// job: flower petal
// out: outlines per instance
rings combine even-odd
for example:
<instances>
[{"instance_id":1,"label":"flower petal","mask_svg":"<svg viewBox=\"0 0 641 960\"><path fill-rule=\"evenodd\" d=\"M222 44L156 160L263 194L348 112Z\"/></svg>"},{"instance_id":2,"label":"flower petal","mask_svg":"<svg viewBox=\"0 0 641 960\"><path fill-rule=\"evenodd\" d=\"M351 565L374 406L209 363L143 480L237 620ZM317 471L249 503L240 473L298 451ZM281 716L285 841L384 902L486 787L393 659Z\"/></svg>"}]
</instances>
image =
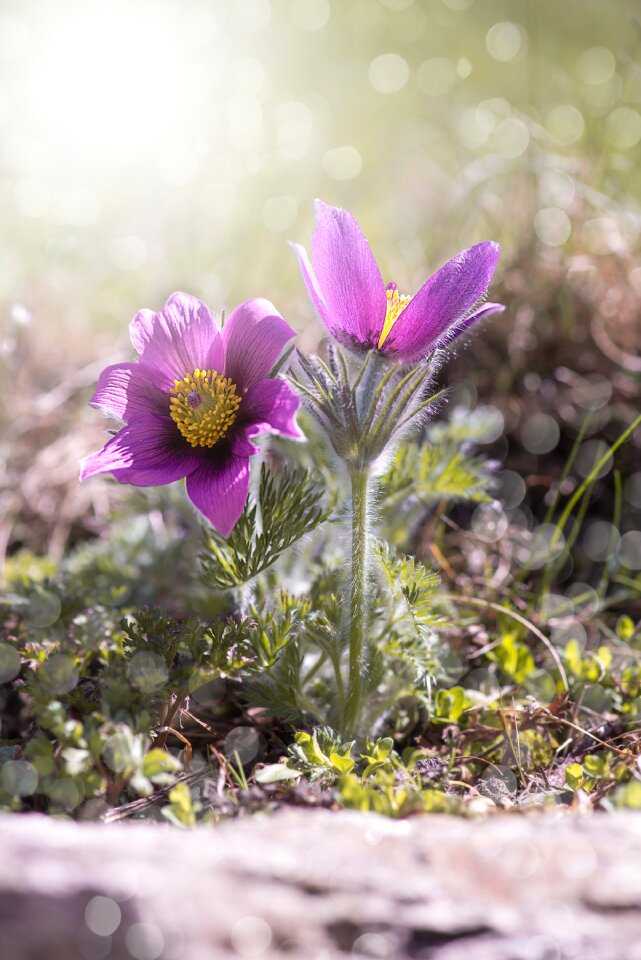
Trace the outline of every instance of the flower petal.
<instances>
[{"instance_id":1,"label":"flower petal","mask_svg":"<svg viewBox=\"0 0 641 960\"><path fill-rule=\"evenodd\" d=\"M255 298L243 302L232 311L223 328L221 336L225 354L225 375L243 389L268 376L286 345L296 335L294 330L289 326L270 301L260 298Z\"/></svg>"},{"instance_id":2,"label":"flower petal","mask_svg":"<svg viewBox=\"0 0 641 960\"><path fill-rule=\"evenodd\" d=\"M240 457L228 450L220 460L205 460L187 479L187 494L199 511L208 519L221 535L228 536L240 517L248 496L249 474L249 460L245 457Z\"/></svg>"},{"instance_id":3,"label":"flower petal","mask_svg":"<svg viewBox=\"0 0 641 960\"><path fill-rule=\"evenodd\" d=\"M381 352L390 355L403 362L414 362L426 356L451 325L461 321L485 293L493 276L500 254L500 244L487 240L464 250L438 270L421 288L398 317L381 347Z\"/></svg>"},{"instance_id":4,"label":"flower petal","mask_svg":"<svg viewBox=\"0 0 641 960\"><path fill-rule=\"evenodd\" d=\"M504 304L485 302L481 307L458 323L451 326L439 340L434 345L434 349L441 349L445 347L457 338L479 320L484 319L492 314L504 312L505 308Z\"/></svg>"},{"instance_id":5,"label":"flower petal","mask_svg":"<svg viewBox=\"0 0 641 960\"><path fill-rule=\"evenodd\" d=\"M140 309L131 322L129 326L130 339L133 347L140 356L143 353L146 345L151 336L151 330L156 312L147 308Z\"/></svg>"},{"instance_id":6,"label":"flower petal","mask_svg":"<svg viewBox=\"0 0 641 960\"><path fill-rule=\"evenodd\" d=\"M251 428L245 435L254 436L264 432L277 433L297 439L305 439L296 422L296 414L300 406L300 399L283 379L274 378L260 381L253 384L246 393L239 412L243 425Z\"/></svg>"},{"instance_id":7,"label":"flower petal","mask_svg":"<svg viewBox=\"0 0 641 960\"><path fill-rule=\"evenodd\" d=\"M233 453L240 457L249 457L259 452L259 448L256 444L252 442L252 437L256 436L257 432L254 425L250 424L245 424L237 429L230 437L230 446Z\"/></svg>"},{"instance_id":8,"label":"flower petal","mask_svg":"<svg viewBox=\"0 0 641 960\"><path fill-rule=\"evenodd\" d=\"M303 246L299 244L290 242L290 245L294 252L298 260L298 265L312 301L320 317L327 327L330 332L335 335L335 329L329 309L325 301L312 265L309 259L307 252Z\"/></svg>"},{"instance_id":9,"label":"flower petal","mask_svg":"<svg viewBox=\"0 0 641 960\"><path fill-rule=\"evenodd\" d=\"M385 285L368 243L355 219L348 211L328 205L317 199L316 203L317 223L312 236L312 259L319 290L327 309L327 318L321 314L334 337L348 346L369 349L376 346L385 321L386 311Z\"/></svg>"},{"instance_id":10,"label":"flower petal","mask_svg":"<svg viewBox=\"0 0 641 960\"><path fill-rule=\"evenodd\" d=\"M169 405L168 395L159 389L152 381L149 369L138 363L123 363L109 366L101 372L96 390L90 402L94 406L125 421L138 414L152 413L162 417L168 413Z\"/></svg>"},{"instance_id":11,"label":"flower petal","mask_svg":"<svg viewBox=\"0 0 641 960\"><path fill-rule=\"evenodd\" d=\"M139 414L132 423L124 427L106 443L101 450L81 460L80 480L84 480L99 473L112 473L119 482L143 486L165 485L186 476L196 469L202 461L202 455L188 445L179 434L174 423L169 417L161 418L147 414Z\"/></svg>"},{"instance_id":12,"label":"flower petal","mask_svg":"<svg viewBox=\"0 0 641 960\"><path fill-rule=\"evenodd\" d=\"M141 310L131 322L130 331L132 343L139 354L141 363L154 369L156 376L156 383L161 389L171 390L176 379L180 380L196 369L209 369L222 370L223 354L219 332L212 314L204 304L193 296L182 293L174 293L167 301L162 311L155 313L149 310Z\"/></svg>"}]
</instances>

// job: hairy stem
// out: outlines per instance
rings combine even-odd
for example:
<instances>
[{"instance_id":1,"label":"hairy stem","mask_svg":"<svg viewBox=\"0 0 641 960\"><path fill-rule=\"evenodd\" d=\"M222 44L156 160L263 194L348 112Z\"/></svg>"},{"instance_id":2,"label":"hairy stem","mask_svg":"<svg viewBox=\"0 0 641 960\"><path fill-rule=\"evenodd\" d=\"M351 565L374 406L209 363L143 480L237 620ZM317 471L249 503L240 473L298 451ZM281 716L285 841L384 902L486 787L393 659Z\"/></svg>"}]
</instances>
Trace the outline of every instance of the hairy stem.
<instances>
[{"instance_id":1,"label":"hairy stem","mask_svg":"<svg viewBox=\"0 0 641 960\"><path fill-rule=\"evenodd\" d=\"M343 731L346 736L352 736L356 729L361 711L362 677L367 616L367 586L369 550L368 516L370 479L368 468L362 468L353 472L351 476L352 490L352 541L351 564L349 638L349 671L348 688L343 721Z\"/></svg>"}]
</instances>

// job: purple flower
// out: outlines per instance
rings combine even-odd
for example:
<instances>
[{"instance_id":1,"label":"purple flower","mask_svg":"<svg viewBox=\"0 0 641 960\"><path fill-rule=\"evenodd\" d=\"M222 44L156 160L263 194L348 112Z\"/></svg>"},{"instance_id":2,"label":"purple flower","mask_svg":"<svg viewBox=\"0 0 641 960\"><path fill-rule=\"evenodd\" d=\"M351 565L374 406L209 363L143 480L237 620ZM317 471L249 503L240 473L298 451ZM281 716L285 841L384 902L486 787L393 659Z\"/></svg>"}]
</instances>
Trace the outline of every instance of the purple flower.
<instances>
[{"instance_id":1,"label":"purple flower","mask_svg":"<svg viewBox=\"0 0 641 960\"><path fill-rule=\"evenodd\" d=\"M251 440L264 431L302 438L294 417L301 401L284 381L268 376L284 347L295 334L270 302L256 298L238 305L220 331L209 309L199 300L182 292L171 295L162 311L140 310L130 325L131 340L139 356L139 361L108 366L101 375L91 404L127 422L99 451L82 460L80 480L102 473L112 473L117 481L142 486L164 485L185 477L188 497L222 535L227 536L237 522L248 496L249 457L259 449Z\"/></svg>"},{"instance_id":2,"label":"purple flower","mask_svg":"<svg viewBox=\"0 0 641 960\"><path fill-rule=\"evenodd\" d=\"M492 303L478 304L486 293L499 259L500 249L497 243L490 241L479 243L461 252L437 271L414 296L399 294L395 283L385 285L368 243L355 218L347 211L316 200L317 221L312 238L312 264L303 246L293 244L302 274L318 313L334 337L347 347L358 350L373 350L402 363L417 362L439 347L443 347L479 319L504 309L503 305Z\"/></svg>"}]
</instances>

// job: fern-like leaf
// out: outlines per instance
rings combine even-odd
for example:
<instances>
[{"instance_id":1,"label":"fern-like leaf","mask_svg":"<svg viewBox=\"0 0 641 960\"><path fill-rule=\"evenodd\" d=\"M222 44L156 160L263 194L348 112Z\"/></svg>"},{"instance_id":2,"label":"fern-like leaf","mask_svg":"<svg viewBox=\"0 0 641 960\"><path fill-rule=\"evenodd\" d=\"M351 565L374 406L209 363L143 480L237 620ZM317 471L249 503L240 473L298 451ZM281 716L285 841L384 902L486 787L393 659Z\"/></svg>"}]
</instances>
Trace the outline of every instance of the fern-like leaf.
<instances>
[{"instance_id":1,"label":"fern-like leaf","mask_svg":"<svg viewBox=\"0 0 641 960\"><path fill-rule=\"evenodd\" d=\"M440 582L438 576L413 557L395 555L386 544L380 543L376 546L375 553L385 578L388 596L384 602L385 609L389 611L390 621L385 630L380 650L382 654L408 665L412 673L413 682L423 686L436 671L434 626L444 623L436 596Z\"/></svg>"},{"instance_id":2,"label":"fern-like leaf","mask_svg":"<svg viewBox=\"0 0 641 960\"><path fill-rule=\"evenodd\" d=\"M206 533L206 553L201 556L202 578L206 583L220 589L239 587L272 565L288 547L312 531L327 518L328 512L323 505L324 486L309 470L291 469L281 474L272 473L263 463L257 499L250 497L236 526L227 539L212 531Z\"/></svg>"},{"instance_id":3,"label":"fern-like leaf","mask_svg":"<svg viewBox=\"0 0 641 960\"><path fill-rule=\"evenodd\" d=\"M392 462L381 484L381 509L387 511L412 498L423 504L431 504L443 499L454 500L487 501L491 477L486 461L481 458L468 456L460 446L449 441L441 443L410 443L400 448Z\"/></svg>"},{"instance_id":4,"label":"fern-like leaf","mask_svg":"<svg viewBox=\"0 0 641 960\"><path fill-rule=\"evenodd\" d=\"M434 599L441 584L438 575L424 566L417 558L394 554L387 544L380 542L376 545L375 553L385 577L393 606L398 608L399 602L405 608L407 615L415 625L417 630L421 628L430 627L442 622L442 616Z\"/></svg>"}]
</instances>

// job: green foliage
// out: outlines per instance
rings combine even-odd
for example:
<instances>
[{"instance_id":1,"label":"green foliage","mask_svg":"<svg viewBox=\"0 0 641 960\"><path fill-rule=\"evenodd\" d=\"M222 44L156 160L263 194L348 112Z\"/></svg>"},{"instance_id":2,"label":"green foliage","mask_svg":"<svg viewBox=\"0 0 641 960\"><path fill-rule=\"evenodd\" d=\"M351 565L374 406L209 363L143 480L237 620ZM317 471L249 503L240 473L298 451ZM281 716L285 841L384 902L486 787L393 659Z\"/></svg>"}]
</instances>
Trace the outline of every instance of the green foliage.
<instances>
[{"instance_id":1,"label":"green foliage","mask_svg":"<svg viewBox=\"0 0 641 960\"><path fill-rule=\"evenodd\" d=\"M294 598L284 592L280 592L276 606L261 613L253 605L250 609L250 617L246 631L246 641L253 653L257 665L261 668L268 668L274 666L283 650L297 636L297 628L305 619L309 613L310 606L307 601Z\"/></svg>"},{"instance_id":2,"label":"green foliage","mask_svg":"<svg viewBox=\"0 0 641 960\"><path fill-rule=\"evenodd\" d=\"M141 691L150 695L177 691L186 693L205 682L223 668L224 661L230 646L229 632L233 629L230 624L217 625L213 628L194 619L177 621L157 609L147 609L135 613L122 621L123 639L123 651L129 660L128 676L133 685Z\"/></svg>"},{"instance_id":3,"label":"green foliage","mask_svg":"<svg viewBox=\"0 0 641 960\"><path fill-rule=\"evenodd\" d=\"M128 725L121 723L106 728L102 758L107 768L120 779L127 784L140 796L147 796L152 793L154 786L165 786L173 782L175 776L181 769L180 763L166 751L156 748L149 749L148 740L145 735L134 733Z\"/></svg>"},{"instance_id":4,"label":"green foliage","mask_svg":"<svg viewBox=\"0 0 641 960\"><path fill-rule=\"evenodd\" d=\"M558 745L555 739L543 732L533 728L518 730L518 748L523 769L529 773L533 774L539 771L548 769L553 762Z\"/></svg>"},{"instance_id":5,"label":"green foliage","mask_svg":"<svg viewBox=\"0 0 641 960\"><path fill-rule=\"evenodd\" d=\"M566 783L570 789L575 791L581 788L584 783L584 772L582 766L578 763L574 763L567 766L565 770Z\"/></svg>"},{"instance_id":6,"label":"green foliage","mask_svg":"<svg viewBox=\"0 0 641 960\"><path fill-rule=\"evenodd\" d=\"M439 669L435 628L444 625L443 600L439 596L440 581L438 576L413 557L395 555L387 544L378 543L375 549L375 555L384 576L385 588L380 605L380 618L383 625L380 649L385 658L407 673L411 683L418 687L423 687L433 679Z\"/></svg>"},{"instance_id":7,"label":"green foliage","mask_svg":"<svg viewBox=\"0 0 641 960\"><path fill-rule=\"evenodd\" d=\"M14 555L5 559L2 577L7 582L29 588L54 577L58 569L58 565L51 557L39 557L28 550L20 550ZM7 598L1 598L6 602Z\"/></svg>"},{"instance_id":8,"label":"green foliage","mask_svg":"<svg viewBox=\"0 0 641 960\"><path fill-rule=\"evenodd\" d=\"M381 485L381 507L386 517L401 505L407 502L428 505L444 500L487 501L492 480L486 461L479 457L473 457L463 447L476 439L473 423L465 427L454 420L436 429L432 427L427 440L411 442L401 446L393 459Z\"/></svg>"},{"instance_id":9,"label":"green foliage","mask_svg":"<svg viewBox=\"0 0 641 960\"><path fill-rule=\"evenodd\" d=\"M420 812L457 814L464 811L463 805L458 797L450 796L439 790L421 788L412 781L399 782L393 773L382 771L366 781L354 775L347 775L340 780L338 788L338 799L342 806L365 812L372 812L393 818L399 818Z\"/></svg>"},{"instance_id":10,"label":"green foliage","mask_svg":"<svg viewBox=\"0 0 641 960\"><path fill-rule=\"evenodd\" d=\"M533 655L528 646L513 633L505 633L500 644L493 650L489 651L487 655L488 659L497 663L508 678L516 683L522 683L532 677L535 671L535 663Z\"/></svg>"},{"instance_id":11,"label":"green foliage","mask_svg":"<svg viewBox=\"0 0 641 960\"><path fill-rule=\"evenodd\" d=\"M149 594L166 580L153 573L167 545L161 537L152 545L146 524L133 524L134 532L116 529L112 543L84 546L66 558L52 576L35 571L35 583L24 575L24 564L11 568L13 631L7 634L2 650L15 650L17 661L10 690L0 687L0 704L3 732L12 730L16 747L0 761L0 808L41 808L70 814L87 808L92 810L146 796L173 783L182 770L181 758L165 749L164 727L170 724L192 689L213 678L232 672L240 666L225 659L232 641L224 628L191 618L177 618L160 609L133 610L128 604L138 592L137 581L150 575ZM25 727L7 723L9 704L22 702ZM172 533L170 553L175 550L176 538ZM7 653L4 665L15 663Z\"/></svg>"},{"instance_id":12,"label":"green foliage","mask_svg":"<svg viewBox=\"0 0 641 960\"><path fill-rule=\"evenodd\" d=\"M361 756L361 760L369 763L339 777L337 783L337 799L345 807L397 818L420 812L460 813L465 809L459 797L423 783L419 771L419 762L423 758L420 752L411 751L401 760L394 751L392 738L384 738L372 743L368 741L365 754Z\"/></svg>"},{"instance_id":13,"label":"green foliage","mask_svg":"<svg viewBox=\"0 0 641 960\"><path fill-rule=\"evenodd\" d=\"M339 785L338 796L341 804L345 807L366 812L372 812L391 817L397 817L404 816L420 808L419 798L407 786L396 783L393 774L379 773L374 781L366 782L354 775L347 775L342 778Z\"/></svg>"},{"instance_id":14,"label":"green foliage","mask_svg":"<svg viewBox=\"0 0 641 960\"><path fill-rule=\"evenodd\" d=\"M161 606L166 609L192 611L211 604L194 575L193 560L198 550L198 532L191 513L184 510L177 514L174 492L164 494L160 502L165 509L166 521L160 526L148 516L132 516L111 525L109 539L84 542L65 557L53 582L65 600L65 609L85 612L87 608L99 605L109 609L125 611L150 606Z\"/></svg>"},{"instance_id":15,"label":"green foliage","mask_svg":"<svg viewBox=\"0 0 641 960\"><path fill-rule=\"evenodd\" d=\"M414 557L395 555L389 546L381 542L377 544L375 552L385 576L395 613L399 603L403 605L407 616L417 632L423 631L426 627L441 624L444 620L435 602L440 584L439 576L428 569Z\"/></svg>"},{"instance_id":16,"label":"green foliage","mask_svg":"<svg viewBox=\"0 0 641 960\"><path fill-rule=\"evenodd\" d=\"M622 809L641 810L641 782L637 780L633 780L619 787L613 792L611 802L612 807L616 809Z\"/></svg>"},{"instance_id":17,"label":"green foliage","mask_svg":"<svg viewBox=\"0 0 641 960\"><path fill-rule=\"evenodd\" d=\"M633 640L637 631L634 622L630 616L626 615L619 616L616 626L616 632L619 639L625 642L629 642Z\"/></svg>"},{"instance_id":18,"label":"green foliage","mask_svg":"<svg viewBox=\"0 0 641 960\"><path fill-rule=\"evenodd\" d=\"M268 764L260 769L253 775L256 782L262 785L271 784L287 781L296 781L301 777L301 772L289 766L285 763Z\"/></svg>"},{"instance_id":19,"label":"green foliage","mask_svg":"<svg viewBox=\"0 0 641 960\"><path fill-rule=\"evenodd\" d=\"M465 710L473 706L472 701L468 698L464 689L460 686L454 686L447 689L438 690L434 699L434 706L431 716L432 722L454 724L459 722Z\"/></svg>"},{"instance_id":20,"label":"green foliage","mask_svg":"<svg viewBox=\"0 0 641 960\"><path fill-rule=\"evenodd\" d=\"M324 356L307 356L298 350L295 374L290 372L289 379L303 399L306 409L322 428L335 453L350 472L367 469L381 457L389 446L397 443L410 432L418 428L442 394L433 390L433 370L429 361L420 361L408 368L394 363L384 364L379 356L370 350L353 363L337 344L330 342L325 345Z\"/></svg>"},{"instance_id":21,"label":"green foliage","mask_svg":"<svg viewBox=\"0 0 641 960\"><path fill-rule=\"evenodd\" d=\"M483 500L490 486L490 472L467 448L483 434L483 423L468 414L428 430L422 443L401 443L373 501L369 543L374 546L367 570L361 686L363 707L353 728L347 725L351 539L328 524L324 495L336 506L337 521L350 510L348 477L334 470L327 485L312 468L330 469L312 443L297 448L299 467L291 471L262 468L257 492L227 541L210 530L200 586L192 568L198 533L176 494L159 494L168 525L154 526L149 519L114 525L112 540L81 545L58 565L25 555L8 564L4 635L0 646L0 723L0 808L95 817L114 807L140 815L161 805L163 818L181 828L255 802L269 804L289 790L312 791L326 802L398 817L421 811L485 812L493 807L562 801L574 794L597 805L635 806L634 732L640 719L639 628L622 603L638 593L636 581L619 579L610 597L606 580L582 593L597 597L594 613L568 592L548 613L555 563L509 578L502 545L476 544L486 565L466 570L467 508L458 507L451 534L444 521L448 500ZM465 571L449 595L437 574L410 551L425 540L416 521L437 500L440 507L429 520L432 554L446 584ZM187 776L194 752L219 766L200 803L193 800ZM244 754L233 736L238 727L256 736L256 752ZM564 550L578 533L572 527Z\"/></svg>"},{"instance_id":22,"label":"green foliage","mask_svg":"<svg viewBox=\"0 0 641 960\"><path fill-rule=\"evenodd\" d=\"M361 760L366 761L367 765L363 773L363 777L367 777L391 762L392 753L394 746L393 738L392 737L381 738L373 742L367 739L365 747L365 753L361 755Z\"/></svg>"},{"instance_id":23,"label":"green foliage","mask_svg":"<svg viewBox=\"0 0 641 960\"><path fill-rule=\"evenodd\" d=\"M306 696L302 671L303 661L308 642L308 626L311 619L309 600L294 597L282 590L272 598L271 603L251 604L246 617L211 631L211 635L217 637L213 648L221 671L242 673L246 684L244 694L246 702L267 712L294 721L299 721L304 714L310 713L317 719L317 708Z\"/></svg>"},{"instance_id":24,"label":"green foliage","mask_svg":"<svg viewBox=\"0 0 641 960\"><path fill-rule=\"evenodd\" d=\"M305 773L310 780L334 781L338 775L349 773L356 763L350 753L355 741L343 742L338 734L329 727L315 728L312 733L300 732L295 735L295 742L288 749L290 765L295 769Z\"/></svg>"},{"instance_id":25,"label":"green foliage","mask_svg":"<svg viewBox=\"0 0 641 960\"><path fill-rule=\"evenodd\" d=\"M328 512L323 506L324 486L310 471L292 468L277 475L262 464L257 498L250 495L240 519L229 537L225 539L209 528L206 534L206 553L201 556L203 582L220 589L228 589L241 586L272 566L287 548L310 533L327 518Z\"/></svg>"},{"instance_id":26,"label":"green foliage","mask_svg":"<svg viewBox=\"0 0 641 960\"><path fill-rule=\"evenodd\" d=\"M584 657L580 651L579 646L576 640L570 640L565 648L564 655L568 669L576 678L593 683L598 682L604 678L612 662L613 656L611 649L606 645L600 645L595 653L590 652Z\"/></svg>"},{"instance_id":27,"label":"green foliage","mask_svg":"<svg viewBox=\"0 0 641 960\"><path fill-rule=\"evenodd\" d=\"M195 826L198 812L201 808L201 804L194 804L190 790L186 783L180 781L170 791L168 796L169 804L162 809L162 816L174 826L185 828Z\"/></svg>"},{"instance_id":28,"label":"green foliage","mask_svg":"<svg viewBox=\"0 0 641 960\"><path fill-rule=\"evenodd\" d=\"M353 753L355 741L343 742L338 734L329 727L313 728L311 733L304 731L296 732L294 744L289 747L286 768L290 773L303 773L307 779L327 785L337 785L339 801L345 805L398 815L400 811L406 809L406 792L397 789L395 777L400 765L394 750L394 740L390 737L366 740L364 751L355 757ZM284 779L284 773L272 778L271 770L266 778L263 771L257 778L261 782L272 782L276 779Z\"/></svg>"}]
</instances>

